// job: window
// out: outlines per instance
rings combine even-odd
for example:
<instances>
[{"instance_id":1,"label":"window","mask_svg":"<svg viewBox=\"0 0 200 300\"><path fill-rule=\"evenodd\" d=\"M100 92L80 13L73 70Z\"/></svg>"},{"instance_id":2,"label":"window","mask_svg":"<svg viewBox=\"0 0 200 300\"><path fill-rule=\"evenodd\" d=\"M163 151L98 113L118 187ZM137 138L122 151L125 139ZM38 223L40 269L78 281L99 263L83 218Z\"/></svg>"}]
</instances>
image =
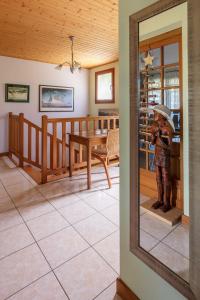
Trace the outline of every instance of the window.
<instances>
[{"instance_id":1,"label":"window","mask_svg":"<svg viewBox=\"0 0 200 300\"><path fill-rule=\"evenodd\" d=\"M96 104L105 103L114 103L115 101L115 95L114 76L114 68L110 69L98 72L95 73L95 102Z\"/></svg>"}]
</instances>

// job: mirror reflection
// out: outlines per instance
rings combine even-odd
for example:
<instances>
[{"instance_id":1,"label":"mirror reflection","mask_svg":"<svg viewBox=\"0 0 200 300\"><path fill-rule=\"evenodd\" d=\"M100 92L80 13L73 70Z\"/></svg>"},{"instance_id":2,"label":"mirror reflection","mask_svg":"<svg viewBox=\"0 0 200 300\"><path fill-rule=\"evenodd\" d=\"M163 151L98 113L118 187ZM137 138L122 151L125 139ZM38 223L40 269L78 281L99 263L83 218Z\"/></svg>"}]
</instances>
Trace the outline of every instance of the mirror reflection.
<instances>
[{"instance_id":1,"label":"mirror reflection","mask_svg":"<svg viewBox=\"0 0 200 300\"><path fill-rule=\"evenodd\" d=\"M140 23L139 28L139 52L140 92L139 133L139 156L140 178L140 246L188 282L189 274L189 196L183 186L189 186L188 169L188 139L187 114L188 100L187 96L188 86L187 35L187 2Z\"/></svg>"}]
</instances>

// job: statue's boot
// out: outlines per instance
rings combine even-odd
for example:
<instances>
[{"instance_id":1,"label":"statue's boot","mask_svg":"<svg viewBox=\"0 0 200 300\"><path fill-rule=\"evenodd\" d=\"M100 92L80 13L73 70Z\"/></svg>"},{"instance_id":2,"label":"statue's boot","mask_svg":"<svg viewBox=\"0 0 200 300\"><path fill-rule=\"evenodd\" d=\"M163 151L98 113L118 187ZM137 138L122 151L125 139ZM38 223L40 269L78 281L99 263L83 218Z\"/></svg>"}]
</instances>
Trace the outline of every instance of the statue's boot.
<instances>
[{"instance_id":1,"label":"statue's boot","mask_svg":"<svg viewBox=\"0 0 200 300\"><path fill-rule=\"evenodd\" d=\"M164 184L164 206L162 208L163 212L165 213L171 209L170 199L171 193L171 184Z\"/></svg>"},{"instance_id":2,"label":"statue's boot","mask_svg":"<svg viewBox=\"0 0 200 300\"><path fill-rule=\"evenodd\" d=\"M163 204L163 187L162 182L159 181L161 180L157 181L158 196L158 200L154 203L153 202L152 208L157 209L163 206L164 202Z\"/></svg>"}]
</instances>

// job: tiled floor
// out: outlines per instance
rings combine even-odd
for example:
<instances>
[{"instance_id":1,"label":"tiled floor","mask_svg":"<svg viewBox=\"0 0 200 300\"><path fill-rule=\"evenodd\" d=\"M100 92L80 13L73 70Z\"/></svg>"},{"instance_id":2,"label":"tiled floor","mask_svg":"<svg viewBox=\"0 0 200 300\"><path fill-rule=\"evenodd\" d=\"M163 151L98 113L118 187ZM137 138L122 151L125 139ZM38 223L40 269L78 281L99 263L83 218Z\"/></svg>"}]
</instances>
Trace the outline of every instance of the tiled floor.
<instances>
[{"instance_id":1,"label":"tiled floor","mask_svg":"<svg viewBox=\"0 0 200 300\"><path fill-rule=\"evenodd\" d=\"M94 300L119 300L119 296L115 296L116 289L114 284L119 273L119 167L114 167L110 169L113 185L112 189L108 189L105 174L103 168L93 169L92 180L93 189L88 192L85 172L60 181L39 186L22 170L15 167L8 158L0 158L0 300L8 299L17 300ZM185 279L188 280L189 253L189 232L187 226L180 225L172 227L152 216L141 208L141 246ZM144 196L143 201L148 200Z\"/></svg>"},{"instance_id":2,"label":"tiled floor","mask_svg":"<svg viewBox=\"0 0 200 300\"><path fill-rule=\"evenodd\" d=\"M86 177L85 173L53 183L39 186L21 170L17 168L6 158L0 158L0 300L6 299L19 300L93 300L120 300L116 295L115 282L119 272L119 167L112 167L110 171L113 183L112 190L107 189L105 174L102 168L94 169L92 177L93 187L91 191L86 191Z\"/></svg>"},{"instance_id":3,"label":"tiled floor","mask_svg":"<svg viewBox=\"0 0 200 300\"><path fill-rule=\"evenodd\" d=\"M181 225L171 226L164 222L153 216L141 207L140 216L140 227L141 225L140 236L141 246L147 251L149 252L159 260L166 265L185 280L188 281L189 279L189 229L187 225ZM144 198L143 201L149 200Z\"/></svg>"}]
</instances>

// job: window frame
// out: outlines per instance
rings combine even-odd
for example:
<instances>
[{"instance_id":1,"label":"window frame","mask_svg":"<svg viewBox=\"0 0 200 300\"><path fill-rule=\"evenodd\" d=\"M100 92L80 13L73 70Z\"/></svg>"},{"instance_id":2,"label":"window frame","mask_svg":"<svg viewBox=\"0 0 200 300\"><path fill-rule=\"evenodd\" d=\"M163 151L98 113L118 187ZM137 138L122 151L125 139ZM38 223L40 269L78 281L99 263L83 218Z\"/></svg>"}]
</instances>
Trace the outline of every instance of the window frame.
<instances>
[{"instance_id":1,"label":"window frame","mask_svg":"<svg viewBox=\"0 0 200 300\"><path fill-rule=\"evenodd\" d=\"M96 72L95 73L95 104L106 104L115 103L115 68L112 68L104 70ZM112 77L112 99L108 100L104 99L98 99L98 76L106 74L108 74L111 73Z\"/></svg>"}]
</instances>

